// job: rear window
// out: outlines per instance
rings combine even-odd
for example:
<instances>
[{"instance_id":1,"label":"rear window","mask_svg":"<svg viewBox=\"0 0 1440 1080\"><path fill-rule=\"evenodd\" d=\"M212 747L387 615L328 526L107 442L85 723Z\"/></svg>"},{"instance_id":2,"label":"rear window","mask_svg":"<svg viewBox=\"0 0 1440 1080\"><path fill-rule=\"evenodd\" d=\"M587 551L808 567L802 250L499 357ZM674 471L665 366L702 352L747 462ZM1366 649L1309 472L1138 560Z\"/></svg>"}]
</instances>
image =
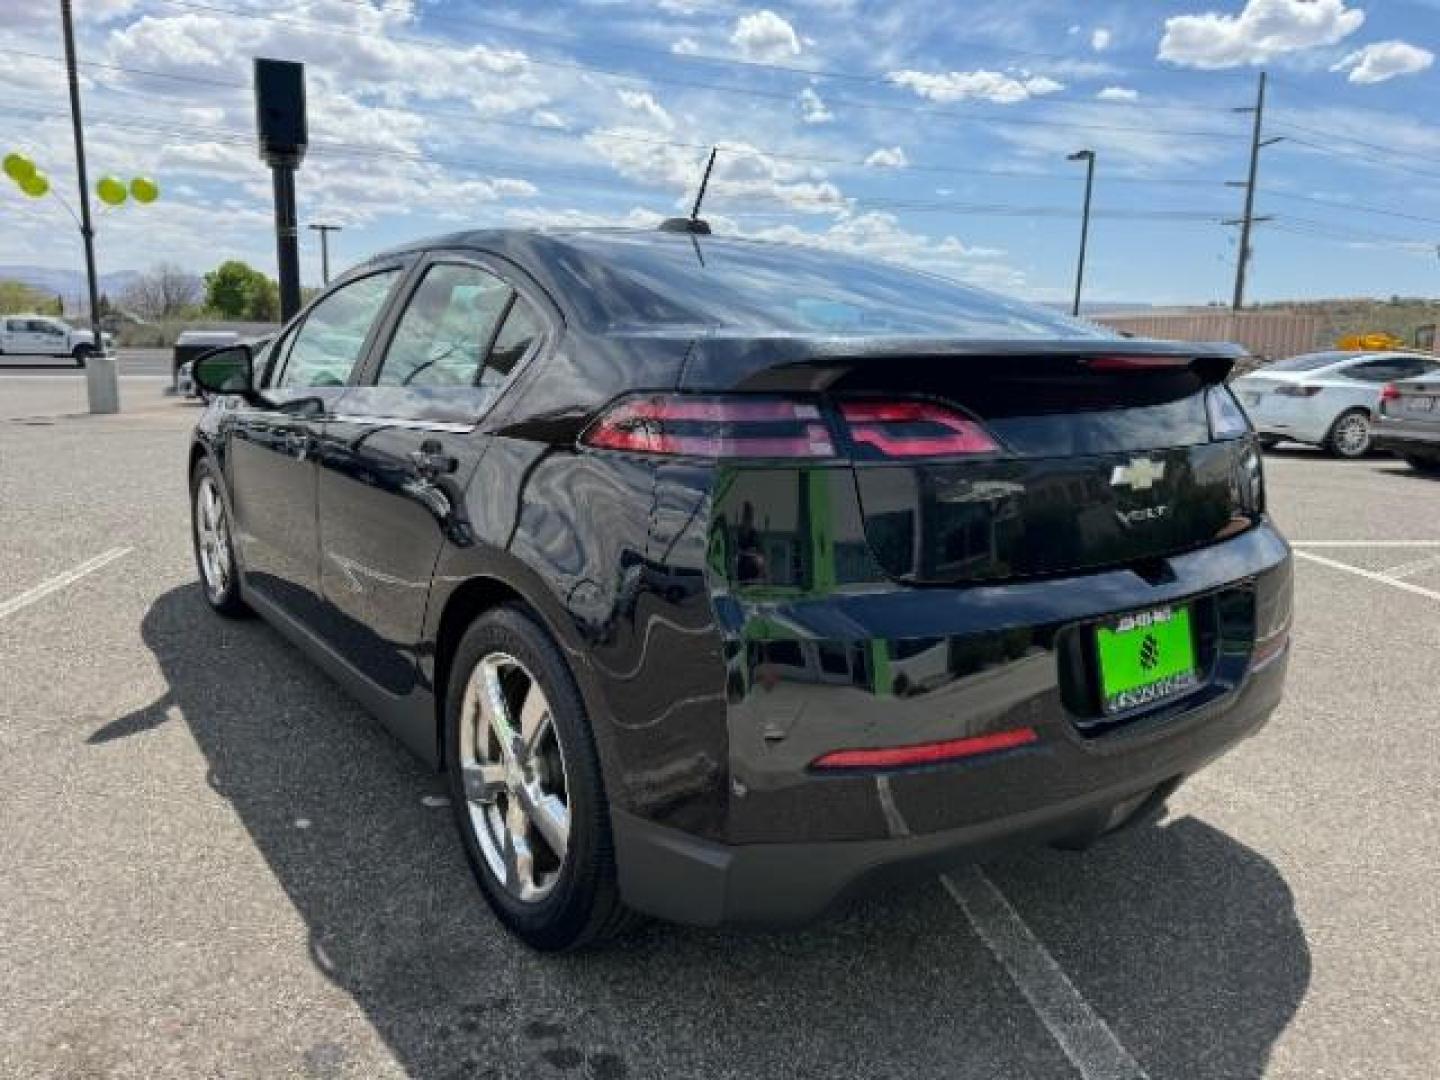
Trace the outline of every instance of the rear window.
<instances>
[{"instance_id":1,"label":"rear window","mask_svg":"<svg viewBox=\"0 0 1440 1080\"><path fill-rule=\"evenodd\" d=\"M842 335L961 336L985 339L1116 338L1115 333L1040 306L1015 301L930 274L817 249L682 235L648 236L613 234L576 237L572 242L614 272L606 283L612 290L605 303L630 309L614 313L622 323L654 313L656 296L679 317L701 322L755 326L787 332ZM618 287L617 276L630 286Z\"/></svg>"}]
</instances>

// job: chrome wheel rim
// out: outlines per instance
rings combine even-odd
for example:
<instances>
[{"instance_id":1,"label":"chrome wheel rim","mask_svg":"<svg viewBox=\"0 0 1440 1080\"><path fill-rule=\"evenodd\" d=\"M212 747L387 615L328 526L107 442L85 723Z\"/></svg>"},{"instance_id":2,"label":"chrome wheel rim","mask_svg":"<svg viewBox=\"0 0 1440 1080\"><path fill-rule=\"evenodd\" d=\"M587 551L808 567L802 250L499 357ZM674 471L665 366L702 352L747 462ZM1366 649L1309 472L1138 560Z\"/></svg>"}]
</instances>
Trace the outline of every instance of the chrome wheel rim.
<instances>
[{"instance_id":1,"label":"chrome wheel rim","mask_svg":"<svg viewBox=\"0 0 1440 1080\"><path fill-rule=\"evenodd\" d=\"M1335 441L1342 454L1349 456L1357 456L1365 451L1368 447L1370 435L1370 426L1367 418L1359 414L1355 414L1342 419L1337 426L1335 434Z\"/></svg>"},{"instance_id":2,"label":"chrome wheel rim","mask_svg":"<svg viewBox=\"0 0 1440 1080\"><path fill-rule=\"evenodd\" d=\"M563 870L570 832L570 813L564 756L547 699L535 677L515 657L496 652L482 658L471 673L465 689L460 720L460 768L471 828L494 879L514 898L527 904L541 901L553 890Z\"/></svg>"},{"instance_id":3,"label":"chrome wheel rim","mask_svg":"<svg viewBox=\"0 0 1440 1080\"><path fill-rule=\"evenodd\" d=\"M217 601L226 594L233 579L233 563L224 505L215 481L210 476L203 477L196 489L195 514L196 534L202 575L207 592L211 599Z\"/></svg>"}]
</instances>

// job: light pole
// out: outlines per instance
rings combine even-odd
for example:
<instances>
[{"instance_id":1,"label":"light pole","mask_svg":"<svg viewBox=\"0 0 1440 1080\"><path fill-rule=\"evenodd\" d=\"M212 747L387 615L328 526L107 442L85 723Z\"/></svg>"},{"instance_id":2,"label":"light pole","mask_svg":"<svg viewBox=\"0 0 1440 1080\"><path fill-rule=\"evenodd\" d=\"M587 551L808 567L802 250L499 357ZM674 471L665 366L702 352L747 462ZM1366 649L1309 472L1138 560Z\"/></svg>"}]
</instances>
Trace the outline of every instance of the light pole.
<instances>
[{"instance_id":1,"label":"light pole","mask_svg":"<svg viewBox=\"0 0 1440 1080\"><path fill-rule=\"evenodd\" d=\"M310 223L308 228L320 232L322 255L322 276L324 284L328 284L330 277L328 251L328 236L330 232L342 231L342 226L331 224Z\"/></svg>"},{"instance_id":2,"label":"light pole","mask_svg":"<svg viewBox=\"0 0 1440 1080\"><path fill-rule=\"evenodd\" d=\"M1090 149L1083 149L1067 156L1070 161L1085 161L1087 165L1079 250L1072 310L1072 315L1079 316L1086 255L1091 204L1096 157L1096 153Z\"/></svg>"}]
</instances>

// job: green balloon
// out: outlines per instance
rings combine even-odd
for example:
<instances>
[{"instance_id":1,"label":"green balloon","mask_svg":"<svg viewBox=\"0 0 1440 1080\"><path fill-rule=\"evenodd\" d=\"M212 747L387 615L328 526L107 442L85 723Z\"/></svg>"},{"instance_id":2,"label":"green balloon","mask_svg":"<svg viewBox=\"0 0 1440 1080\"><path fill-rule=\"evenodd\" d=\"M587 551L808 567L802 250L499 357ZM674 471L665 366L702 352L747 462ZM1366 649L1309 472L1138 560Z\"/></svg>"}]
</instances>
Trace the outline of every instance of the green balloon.
<instances>
[{"instance_id":1,"label":"green balloon","mask_svg":"<svg viewBox=\"0 0 1440 1080\"><path fill-rule=\"evenodd\" d=\"M22 154L13 152L6 155L3 161L4 173L18 184L23 184L25 180L36 174L36 167L33 161Z\"/></svg>"},{"instance_id":2,"label":"green balloon","mask_svg":"<svg viewBox=\"0 0 1440 1080\"><path fill-rule=\"evenodd\" d=\"M119 206L127 199L127 189L124 183L114 176L105 176L99 180L96 188L97 194L101 201L110 206Z\"/></svg>"},{"instance_id":3,"label":"green balloon","mask_svg":"<svg viewBox=\"0 0 1440 1080\"><path fill-rule=\"evenodd\" d=\"M19 182L20 189L28 196L34 198L40 198L46 195L50 189L49 178L39 171L34 171L25 179Z\"/></svg>"},{"instance_id":4,"label":"green balloon","mask_svg":"<svg viewBox=\"0 0 1440 1080\"><path fill-rule=\"evenodd\" d=\"M147 177L137 177L131 180L130 189L130 195L140 204L151 204L158 198L160 191L158 184L152 179Z\"/></svg>"}]
</instances>

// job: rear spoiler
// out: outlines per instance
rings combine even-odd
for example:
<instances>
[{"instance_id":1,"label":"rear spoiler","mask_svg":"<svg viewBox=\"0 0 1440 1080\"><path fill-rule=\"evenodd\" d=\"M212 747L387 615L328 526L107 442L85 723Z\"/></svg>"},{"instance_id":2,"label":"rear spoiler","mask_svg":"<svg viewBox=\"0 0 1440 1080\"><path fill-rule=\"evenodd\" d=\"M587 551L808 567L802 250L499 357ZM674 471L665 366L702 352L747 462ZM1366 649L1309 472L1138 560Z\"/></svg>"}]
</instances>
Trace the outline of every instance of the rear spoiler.
<instances>
[{"instance_id":1,"label":"rear spoiler","mask_svg":"<svg viewBox=\"0 0 1440 1080\"><path fill-rule=\"evenodd\" d=\"M699 338L692 348L679 389L715 391L820 391L858 366L879 363L992 363L1030 359L1114 360L1108 370L1121 370L1132 360L1135 370L1144 370L1144 359L1189 364L1209 383L1223 382L1237 361L1249 355L1243 347L1226 343L1202 343L1102 337L1053 340L839 337L832 338L794 335L733 337L709 336Z\"/></svg>"}]
</instances>

